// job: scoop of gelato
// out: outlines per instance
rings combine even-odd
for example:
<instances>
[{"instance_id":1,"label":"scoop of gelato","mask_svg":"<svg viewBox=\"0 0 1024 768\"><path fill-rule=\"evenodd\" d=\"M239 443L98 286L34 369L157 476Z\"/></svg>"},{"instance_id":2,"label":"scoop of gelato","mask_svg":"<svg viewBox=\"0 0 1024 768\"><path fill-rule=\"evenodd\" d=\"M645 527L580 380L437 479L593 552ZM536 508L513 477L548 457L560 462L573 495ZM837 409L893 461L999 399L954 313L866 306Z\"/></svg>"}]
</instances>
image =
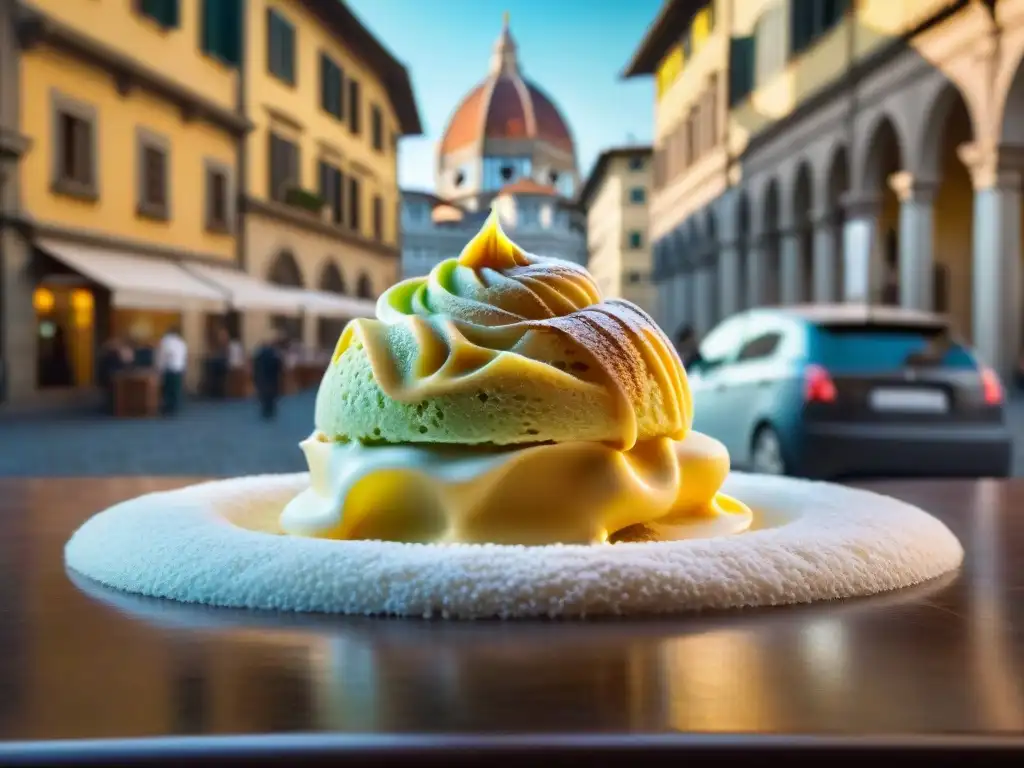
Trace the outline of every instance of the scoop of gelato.
<instances>
[{"instance_id":1,"label":"scoop of gelato","mask_svg":"<svg viewBox=\"0 0 1024 768\"><path fill-rule=\"evenodd\" d=\"M389 444L507 445L590 440L628 451L640 440L661 437L683 439L692 423L692 400L683 367L670 341L643 309L623 300L604 300L591 275L579 265L525 253L503 233L495 213L458 257L441 262L427 277L402 281L380 297L376 319L352 320L340 338L316 399L315 428L332 441Z\"/></svg>"}]
</instances>

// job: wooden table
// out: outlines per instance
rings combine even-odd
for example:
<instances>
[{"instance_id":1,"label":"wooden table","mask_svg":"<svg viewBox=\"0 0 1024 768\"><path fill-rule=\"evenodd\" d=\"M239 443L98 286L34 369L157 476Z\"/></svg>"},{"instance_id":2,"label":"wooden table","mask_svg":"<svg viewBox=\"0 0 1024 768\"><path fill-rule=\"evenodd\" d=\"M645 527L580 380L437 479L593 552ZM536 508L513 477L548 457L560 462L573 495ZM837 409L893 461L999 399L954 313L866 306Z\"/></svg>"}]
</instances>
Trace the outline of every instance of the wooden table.
<instances>
[{"instance_id":1,"label":"wooden table","mask_svg":"<svg viewBox=\"0 0 1024 768\"><path fill-rule=\"evenodd\" d=\"M234 735L226 741L97 742L86 745L112 762L120 750L134 750L130 759L159 758L174 764L191 754L254 749L249 765L291 753L290 764L333 754L332 763L368 764L371 754L408 765L417 757L445 765L475 764L599 749L635 765L674 764L713 752L751 749L804 750L772 758L821 762L835 745L923 745L965 742L980 748L1019 748L1024 719L1024 481L882 483L876 487L928 508L948 523L965 544L968 561L959 575L903 593L844 603L642 621L575 623L457 623L223 612L144 600L151 618L136 619L85 595L70 583L62 562L62 543L87 516L119 500L188 483L177 479L0 480L0 740L40 740L69 758L89 755L87 747L64 739ZM27 748L11 742L0 745L0 763ZM257 734L308 734L294 741L281 736L252 741ZM453 757L443 751L471 746Z\"/></svg>"}]
</instances>

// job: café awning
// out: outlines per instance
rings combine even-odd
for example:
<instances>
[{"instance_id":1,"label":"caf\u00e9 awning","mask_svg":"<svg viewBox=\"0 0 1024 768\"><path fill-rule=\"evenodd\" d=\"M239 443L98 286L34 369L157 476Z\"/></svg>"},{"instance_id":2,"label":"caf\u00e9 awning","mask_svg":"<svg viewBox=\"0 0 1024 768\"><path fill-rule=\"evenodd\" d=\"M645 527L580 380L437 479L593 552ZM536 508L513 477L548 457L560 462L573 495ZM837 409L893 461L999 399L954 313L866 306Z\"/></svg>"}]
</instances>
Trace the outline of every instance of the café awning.
<instances>
[{"instance_id":1,"label":"caf\u00e9 awning","mask_svg":"<svg viewBox=\"0 0 1024 768\"><path fill-rule=\"evenodd\" d=\"M126 254L95 247L48 240L36 241L36 247L74 271L109 290L115 307L129 309L178 311L192 308L220 311L225 307L225 298L222 292L186 271L180 264L169 259Z\"/></svg>"},{"instance_id":2,"label":"caf\u00e9 awning","mask_svg":"<svg viewBox=\"0 0 1024 768\"><path fill-rule=\"evenodd\" d=\"M350 319L360 317L375 317L376 301L356 298L324 291L303 290L303 305L308 313L322 317L341 318Z\"/></svg>"},{"instance_id":3,"label":"caf\u00e9 awning","mask_svg":"<svg viewBox=\"0 0 1024 768\"><path fill-rule=\"evenodd\" d=\"M234 309L241 311L249 310L262 311L285 315L299 315L305 311L302 299L303 290L275 285L240 271L228 268L202 264L190 264L186 267L192 274L218 288Z\"/></svg>"}]
</instances>

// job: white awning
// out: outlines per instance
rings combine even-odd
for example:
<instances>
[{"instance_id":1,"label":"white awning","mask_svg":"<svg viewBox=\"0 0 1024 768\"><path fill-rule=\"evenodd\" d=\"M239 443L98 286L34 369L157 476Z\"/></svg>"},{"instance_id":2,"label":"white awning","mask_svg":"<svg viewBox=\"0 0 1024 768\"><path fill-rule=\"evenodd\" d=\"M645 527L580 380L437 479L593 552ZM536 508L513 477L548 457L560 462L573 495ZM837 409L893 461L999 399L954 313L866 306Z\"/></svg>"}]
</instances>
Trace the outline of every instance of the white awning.
<instances>
[{"instance_id":1,"label":"white awning","mask_svg":"<svg viewBox=\"0 0 1024 768\"><path fill-rule=\"evenodd\" d=\"M340 318L375 317L376 302L371 300L355 298L324 291L307 290L303 292L303 304L307 312L315 316Z\"/></svg>"},{"instance_id":2,"label":"white awning","mask_svg":"<svg viewBox=\"0 0 1024 768\"><path fill-rule=\"evenodd\" d=\"M110 290L114 307L133 309L152 309L178 311L188 308L198 308L219 311L226 305L223 293L189 273L178 263L168 259L128 255L94 247L47 240L35 242L38 248L78 273Z\"/></svg>"},{"instance_id":3,"label":"white awning","mask_svg":"<svg viewBox=\"0 0 1024 768\"><path fill-rule=\"evenodd\" d=\"M287 315L298 315L304 313L303 291L275 285L243 272L224 267L219 267L202 264L188 264L187 269L198 277L220 288L227 297L232 307L238 310L255 310Z\"/></svg>"}]
</instances>

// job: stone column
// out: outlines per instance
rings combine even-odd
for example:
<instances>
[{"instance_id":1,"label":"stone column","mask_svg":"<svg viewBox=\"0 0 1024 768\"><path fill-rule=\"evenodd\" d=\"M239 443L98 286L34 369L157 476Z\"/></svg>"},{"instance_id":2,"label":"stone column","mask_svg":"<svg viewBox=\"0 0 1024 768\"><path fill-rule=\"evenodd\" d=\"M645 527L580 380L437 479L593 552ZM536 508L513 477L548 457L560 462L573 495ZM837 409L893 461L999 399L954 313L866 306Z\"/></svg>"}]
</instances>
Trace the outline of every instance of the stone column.
<instances>
[{"instance_id":1,"label":"stone column","mask_svg":"<svg viewBox=\"0 0 1024 768\"><path fill-rule=\"evenodd\" d=\"M836 301L841 297L835 295L834 288L836 281L837 264L835 221L834 211L824 210L814 217L813 244L814 282L812 286L812 300L817 303L828 303Z\"/></svg>"},{"instance_id":2,"label":"stone column","mask_svg":"<svg viewBox=\"0 0 1024 768\"><path fill-rule=\"evenodd\" d=\"M1024 147L986 147L973 144L959 148L959 155L970 171L975 189L973 239L973 330L976 348L984 361L991 366L1006 380L1012 377L1020 350L1022 313L1021 278L1021 189L1024 176Z\"/></svg>"},{"instance_id":3,"label":"stone column","mask_svg":"<svg viewBox=\"0 0 1024 768\"><path fill-rule=\"evenodd\" d=\"M710 329L712 304L710 293L713 288L711 276L712 265L703 257L693 274L693 299L694 303L693 312L693 326L698 338L702 338Z\"/></svg>"},{"instance_id":4,"label":"stone column","mask_svg":"<svg viewBox=\"0 0 1024 768\"><path fill-rule=\"evenodd\" d=\"M904 307L921 310L932 310L934 297L933 276L934 255L933 250L933 209L937 183L924 181L905 171L891 175L888 182L900 201L899 224L899 258L900 304Z\"/></svg>"},{"instance_id":5,"label":"stone column","mask_svg":"<svg viewBox=\"0 0 1024 768\"><path fill-rule=\"evenodd\" d=\"M755 223L747 241L747 263L746 308L753 308L762 305L765 292L767 274L766 251L768 243L759 223Z\"/></svg>"},{"instance_id":6,"label":"stone column","mask_svg":"<svg viewBox=\"0 0 1024 768\"><path fill-rule=\"evenodd\" d=\"M842 301L858 303L869 303L875 299L877 277L874 264L875 246L877 235L880 201L876 195L848 195L844 197L843 203L846 213L843 231L844 281Z\"/></svg>"},{"instance_id":7,"label":"stone column","mask_svg":"<svg viewBox=\"0 0 1024 768\"><path fill-rule=\"evenodd\" d=\"M36 391L36 372L37 350L36 317L32 302L34 285L30 275L32 248L27 239L12 226L0 228L0 288L2 292L0 299L0 332L3 336L2 342L4 386L6 390L3 394L12 404L31 400ZM12 184L13 180L9 179L7 183Z\"/></svg>"},{"instance_id":8,"label":"stone column","mask_svg":"<svg viewBox=\"0 0 1024 768\"><path fill-rule=\"evenodd\" d=\"M803 298L803 281L807 279L802 270L801 231L792 227L788 227L781 232L779 237L780 257L780 280L779 293L780 303L784 305L798 304Z\"/></svg>"},{"instance_id":9,"label":"stone column","mask_svg":"<svg viewBox=\"0 0 1024 768\"><path fill-rule=\"evenodd\" d=\"M739 252L735 242L720 243L717 259L718 281L718 309L719 319L723 319L739 311L740 306L739 297Z\"/></svg>"}]
</instances>

